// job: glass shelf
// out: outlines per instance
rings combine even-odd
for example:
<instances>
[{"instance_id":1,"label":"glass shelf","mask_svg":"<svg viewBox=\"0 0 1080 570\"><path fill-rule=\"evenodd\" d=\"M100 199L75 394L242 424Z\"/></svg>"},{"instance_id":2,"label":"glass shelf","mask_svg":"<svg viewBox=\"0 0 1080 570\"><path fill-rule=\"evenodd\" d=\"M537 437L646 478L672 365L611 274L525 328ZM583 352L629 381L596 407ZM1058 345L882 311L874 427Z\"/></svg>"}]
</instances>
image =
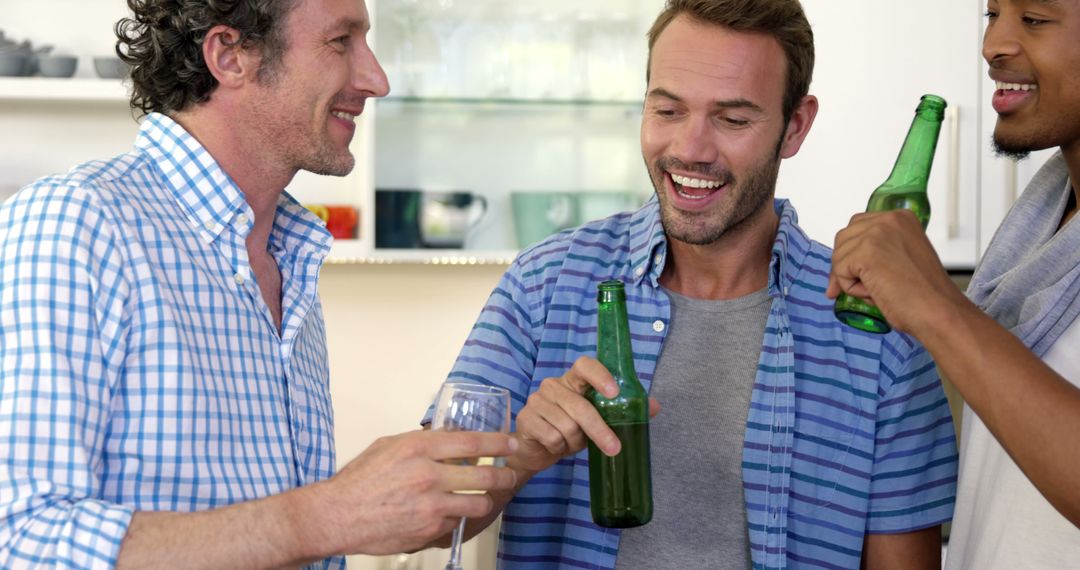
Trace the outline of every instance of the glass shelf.
<instances>
[{"instance_id":1,"label":"glass shelf","mask_svg":"<svg viewBox=\"0 0 1080 570\"><path fill-rule=\"evenodd\" d=\"M386 105L454 105L482 107L487 106L504 106L525 107L529 106L546 107L608 107L632 110L642 109L643 101L639 100L603 100L581 99L533 99L502 97L434 97L390 96L380 100L381 104Z\"/></svg>"}]
</instances>

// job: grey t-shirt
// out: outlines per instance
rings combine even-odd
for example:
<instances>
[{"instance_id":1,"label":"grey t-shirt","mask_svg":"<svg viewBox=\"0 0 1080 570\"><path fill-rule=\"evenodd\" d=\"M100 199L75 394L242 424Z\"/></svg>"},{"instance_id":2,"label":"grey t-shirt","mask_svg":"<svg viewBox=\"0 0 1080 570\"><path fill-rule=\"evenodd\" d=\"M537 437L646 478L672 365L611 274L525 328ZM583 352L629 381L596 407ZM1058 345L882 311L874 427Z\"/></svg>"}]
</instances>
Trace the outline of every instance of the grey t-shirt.
<instances>
[{"instance_id":1,"label":"grey t-shirt","mask_svg":"<svg viewBox=\"0 0 1080 570\"><path fill-rule=\"evenodd\" d=\"M691 299L667 290L671 303L670 327L656 370L650 393L661 403L661 411L650 423L650 439L654 513L650 524L623 531L616 562L617 570L653 569L744 568L751 566L741 468L743 444L750 399L771 301L765 289L737 299L721 301Z\"/></svg>"}]
</instances>

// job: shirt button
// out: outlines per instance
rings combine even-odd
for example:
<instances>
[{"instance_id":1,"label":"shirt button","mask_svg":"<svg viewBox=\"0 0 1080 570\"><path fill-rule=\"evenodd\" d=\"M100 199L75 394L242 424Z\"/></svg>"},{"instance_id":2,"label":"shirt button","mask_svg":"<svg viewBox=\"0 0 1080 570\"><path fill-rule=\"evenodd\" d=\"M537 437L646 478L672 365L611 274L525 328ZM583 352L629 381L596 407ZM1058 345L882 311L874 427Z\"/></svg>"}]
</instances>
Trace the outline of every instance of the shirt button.
<instances>
[{"instance_id":1,"label":"shirt button","mask_svg":"<svg viewBox=\"0 0 1080 570\"><path fill-rule=\"evenodd\" d=\"M248 216L242 213L237 217L237 221L242 225L246 225L248 221Z\"/></svg>"},{"instance_id":2,"label":"shirt button","mask_svg":"<svg viewBox=\"0 0 1080 570\"><path fill-rule=\"evenodd\" d=\"M654 262L657 264L661 263L664 257L660 254L656 254L654 258Z\"/></svg>"},{"instance_id":3,"label":"shirt button","mask_svg":"<svg viewBox=\"0 0 1080 570\"><path fill-rule=\"evenodd\" d=\"M245 277L240 273L236 273L233 278L237 285L242 285L245 281Z\"/></svg>"},{"instance_id":4,"label":"shirt button","mask_svg":"<svg viewBox=\"0 0 1080 570\"><path fill-rule=\"evenodd\" d=\"M635 275L639 277L643 275L645 271L644 267L639 267L635 269Z\"/></svg>"},{"instance_id":5,"label":"shirt button","mask_svg":"<svg viewBox=\"0 0 1080 570\"><path fill-rule=\"evenodd\" d=\"M783 293L786 298L789 294L789 287L785 286L783 290Z\"/></svg>"},{"instance_id":6,"label":"shirt button","mask_svg":"<svg viewBox=\"0 0 1080 570\"><path fill-rule=\"evenodd\" d=\"M216 228L216 224L212 221L209 221L205 222L204 226L207 231L213 232Z\"/></svg>"},{"instance_id":7,"label":"shirt button","mask_svg":"<svg viewBox=\"0 0 1080 570\"><path fill-rule=\"evenodd\" d=\"M656 332L661 332L665 329L665 325L663 321L661 320L656 320L653 324L653 330Z\"/></svg>"}]
</instances>

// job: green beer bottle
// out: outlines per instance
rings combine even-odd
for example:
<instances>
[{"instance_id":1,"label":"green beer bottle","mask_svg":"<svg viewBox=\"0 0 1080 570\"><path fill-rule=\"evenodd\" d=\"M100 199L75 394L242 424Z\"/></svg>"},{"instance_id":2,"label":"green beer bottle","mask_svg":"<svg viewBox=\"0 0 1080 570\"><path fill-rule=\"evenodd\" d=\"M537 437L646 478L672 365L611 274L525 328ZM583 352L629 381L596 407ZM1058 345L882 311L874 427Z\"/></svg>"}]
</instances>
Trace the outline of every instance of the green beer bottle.
<instances>
[{"instance_id":1,"label":"green beer bottle","mask_svg":"<svg viewBox=\"0 0 1080 570\"><path fill-rule=\"evenodd\" d=\"M871 194L866 211L875 212L904 208L913 211L925 231L930 218L930 206L927 194L927 185L946 105L944 98L928 94L921 98L905 140L889 178ZM841 322L861 330L873 333L887 333L892 329L877 307L858 298L841 293L837 298L834 307L834 313Z\"/></svg>"},{"instance_id":2,"label":"green beer bottle","mask_svg":"<svg viewBox=\"0 0 1080 570\"><path fill-rule=\"evenodd\" d=\"M648 395L638 379L634 368L624 286L621 281L604 281L598 287L598 331L597 358L610 372L618 384L620 393L610 400L591 388L585 394L621 441L621 451L614 457L606 456L590 439L588 443L591 511L594 522L603 527L626 528L644 525L651 519L653 510L651 485Z\"/></svg>"}]
</instances>

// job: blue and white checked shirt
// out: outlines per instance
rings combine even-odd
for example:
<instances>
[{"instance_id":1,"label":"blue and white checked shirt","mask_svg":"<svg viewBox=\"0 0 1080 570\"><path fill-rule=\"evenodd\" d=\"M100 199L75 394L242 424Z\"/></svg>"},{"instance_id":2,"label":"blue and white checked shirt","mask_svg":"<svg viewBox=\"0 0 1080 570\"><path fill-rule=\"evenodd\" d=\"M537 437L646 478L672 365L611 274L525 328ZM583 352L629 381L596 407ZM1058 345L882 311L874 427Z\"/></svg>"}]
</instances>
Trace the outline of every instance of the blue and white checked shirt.
<instances>
[{"instance_id":1,"label":"blue and white checked shirt","mask_svg":"<svg viewBox=\"0 0 1080 570\"><path fill-rule=\"evenodd\" d=\"M64 175L39 179L0 206L0 567L107 568L113 566L133 511L199 511L274 494L331 476L335 466L324 325L316 290L319 269L332 240L316 218L285 194L279 203L269 245L282 273L283 326L280 337L248 264L245 241L254 217L242 194L201 145L169 117L153 113L144 120L133 151L110 160L85 163ZM328 559L321 566L344 567L344 559Z\"/></svg>"},{"instance_id":2,"label":"blue and white checked shirt","mask_svg":"<svg viewBox=\"0 0 1080 570\"><path fill-rule=\"evenodd\" d=\"M830 260L830 249L809 239L796 224L795 210L781 199L775 205L781 221L773 248L768 289L772 302L762 345L746 428L742 463L752 560L755 568L858 568L865 533L902 533L949 521L954 503L957 458L951 416L929 353L904 335L870 335L839 324L833 315L832 302L824 296ZM580 355L596 355L596 285L604 279L625 281L636 370L646 388L650 388L670 317L670 301L658 283L668 250L655 198L637 212L621 214L559 234L523 252L505 274L483 310L447 381L504 385L512 391L514 417L544 378L563 374ZM614 568L621 531L594 526L589 510L587 451L534 476L504 511L498 564L503 568Z\"/></svg>"}]
</instances>

